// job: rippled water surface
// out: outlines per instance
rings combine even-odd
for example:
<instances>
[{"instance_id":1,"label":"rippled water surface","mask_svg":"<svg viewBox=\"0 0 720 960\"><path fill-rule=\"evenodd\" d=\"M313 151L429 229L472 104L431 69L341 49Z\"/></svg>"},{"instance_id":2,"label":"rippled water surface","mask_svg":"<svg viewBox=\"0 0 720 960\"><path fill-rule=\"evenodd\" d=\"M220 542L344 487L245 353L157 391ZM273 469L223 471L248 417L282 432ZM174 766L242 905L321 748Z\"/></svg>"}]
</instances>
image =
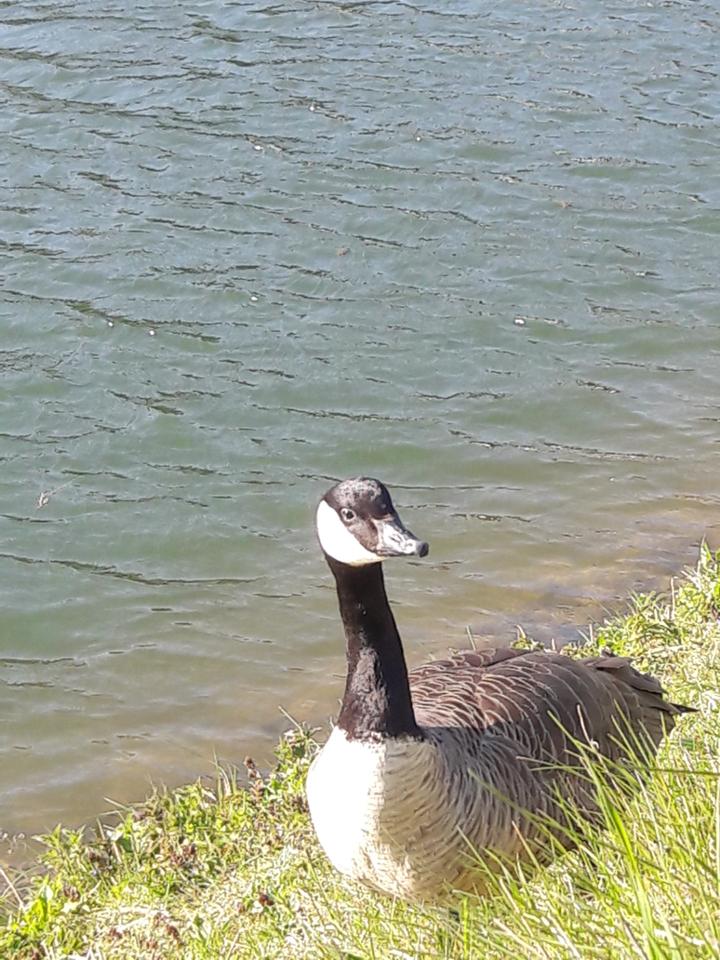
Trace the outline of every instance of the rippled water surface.
<instances>
[{"instance_id":1,"label":"rippled water surface","mask_svg":"<svg viewBox=\"0 0 720 960\"><path fill-rule=\"evenodd\" d=\"M412 663L464 638L465 627L507 642L520 622L542 638L566 638L637 585L658 584L692 558L702 535L717 543L720 328L717 281L720 238L719 9L717 2L394 3L390 2L25 2L0 4L0 583L0 831L32 831L85 818L146 792L150 779L176 782L211 768L212 758L266 757L283 720L278 704L301 720L325 722L341 689L342 649L333 591L312 535L313 504L334 478L364 472L386 479L411 527L432 543L428 561L393 565L390 588Z\"/></svg>"}]
</instances>

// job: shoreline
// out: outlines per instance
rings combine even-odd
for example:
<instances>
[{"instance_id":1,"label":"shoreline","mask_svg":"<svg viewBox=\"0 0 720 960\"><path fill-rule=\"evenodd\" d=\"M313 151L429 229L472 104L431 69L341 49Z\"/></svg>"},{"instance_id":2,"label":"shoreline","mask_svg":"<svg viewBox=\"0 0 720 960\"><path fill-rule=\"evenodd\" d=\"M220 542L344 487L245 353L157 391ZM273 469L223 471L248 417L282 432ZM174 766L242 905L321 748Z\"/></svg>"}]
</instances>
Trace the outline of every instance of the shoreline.
<instances>
[{"instance_id":1,"label":"shoreline","mask_svg":"<svg viewBox=\"0 0 720 960\"><path fill-rule=\"evenodd\" d=\"M581 854L568 854L529 881L506 876L493 899L464 905L458 929L435 911L396 903L358 888L335 875L319 850L307 817L303 790L305 773L316 747L307 731L293 730L279 738L276 766L264 775L249 761L244 786L233 772L224 771L173 790L161 788L145 801L124 808L102 825L74 830L59 827L47 838L43 872L27 881L27 869L7 869L0 954L20 960L75 955L124 960L148 958L292 957L387 956L409 941L419 956L477 957L548 956L540 950L552 944L553 956L595 955L604 949L619 957L632 956L633 943L646 943L647 956L674 958L668 936L687 957L716 957L720 941L720 898L720 834L715 841L715 817L720 816L720 701L716 692L720 675L720 555L703 546L696 568L672 580L667 594L646 593L634 596L627 611L592 629L583 653L608 647L658 676L674 698L700 708L699 714L684 718L663 749L642 800L616 802L634 839L633 850L650 851L654 820L663 825L654 839L668 849L654 857L622 858L622 851L611 850L617 877L628 872L626 893L631 902L622 904L622 924L608 917L620 907L609 898L610 876L596 886L588 880L588 861L600 876L612 827L590 838ZM701 892L668 903L666 884L655 873L664 856L674 884L692 891L703 878ZM696 878L681 852L691 849L703 868ZM588 924L590 906L604 922ZM567 897L567 890L586 888L583 897ZM450 938L441 952L437 939ZM559 929L548 928L548 915Z\"/></svg>"},{"instance_id":2,"label":"shoreline","mask_svg":"<svg viewBox=\"0 0 720 960\"><path fill-rule=\"evenodd\" d=\"M411 621L404 624L406 635L406 654L411 667L467 644L468 629L482 644L505 646L514 643L520 629L546 646L574 644L611 612L621 609L629 592L653 592L662 588L677 567L670 558L661 538L657 547L662 556L649 575L643 578L618 575L611 580L603 579L601 596L594 591L595 579L592 570L585 571L580 582L588 587L568 593L562 589L560 570L546 582L540 583L530 603L514 612L493 613L481 606L474 611L471 603L464 603L468 615L445 627L446 618L440 616L437 624L419 627ZM313 697L314 707L309 711L296 710L286 700L302 700L302 690L290 690L282 708L270 708L262 723L268 732L248 738L234 732L220 743L194 745L193 750L198 756L197 766L161 762L145 763L133 779L134 786L124 794L118 791L116 783L104 780L94 790L97 802L91 805L86 802L86 791L79 793L84 802L82 814L74 818L60 811L51 818L30 817L21 821L16 816L0 824L0 867L21 869L32 864L37 853L32 837L51 831L58 822L77 828L113 814L105 798L118 805L142 803L157 783L172 791L197 778L212 776L213 757L220 756L220 763L232 766L247 752L264 762L271 762L274 746L286 723L281 714L286 706L291 716L303 715L303 724L324 729L334 712L342 690L343 672L341 637L338 631L336 680L332 679L323 699ZM687 539L678 554L678 563L691 562L697 554L698 542ZM467 591L477 592L477 585L465 584ZM28 854L17 852L30 841ZM644 557L642 565L646 569L650 561ZM400 610L400 615L408 619L408 611Z\"/></svg>"}]
</instances>

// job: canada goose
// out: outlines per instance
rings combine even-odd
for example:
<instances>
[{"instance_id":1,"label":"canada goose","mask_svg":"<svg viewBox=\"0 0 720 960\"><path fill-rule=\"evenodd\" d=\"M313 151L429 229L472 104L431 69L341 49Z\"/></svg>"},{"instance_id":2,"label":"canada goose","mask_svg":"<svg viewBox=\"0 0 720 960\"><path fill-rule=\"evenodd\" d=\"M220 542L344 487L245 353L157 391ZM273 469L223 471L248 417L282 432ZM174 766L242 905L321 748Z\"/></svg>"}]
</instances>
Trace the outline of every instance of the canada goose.
<instances>
[{"instance_id":1,"label":"canada goose","mask_svg":"<svg viewBox=\"0 0 720 960\"><path fill-rule=\"evenodd\" d=\"M476 857L491 859L519 856L530 846L540 850L549 843L538 817L562 819L556 796L574 799L590 820L596 812L586 780L571 773L578 766L577 743L585 743L612 760L624 757L617 731L623 727L654 751L678 714L688 709L666 701L658 681L635 670L627 659L610 654L579 661L555 652L502 649L456 653L444 660L427 663L408 674L398 630L386 596L381 561L392 556L426 556L429 548L403 525L383 484L370 478L352 478L333 486L320 501L316 516L319 541L335 580L346 641L347 679L338 721L312 765L307 778L308 807L321 845L337 870L378 890L412 900L440 900L450 889L482 892Z\"/></svg>"}]
</instances>

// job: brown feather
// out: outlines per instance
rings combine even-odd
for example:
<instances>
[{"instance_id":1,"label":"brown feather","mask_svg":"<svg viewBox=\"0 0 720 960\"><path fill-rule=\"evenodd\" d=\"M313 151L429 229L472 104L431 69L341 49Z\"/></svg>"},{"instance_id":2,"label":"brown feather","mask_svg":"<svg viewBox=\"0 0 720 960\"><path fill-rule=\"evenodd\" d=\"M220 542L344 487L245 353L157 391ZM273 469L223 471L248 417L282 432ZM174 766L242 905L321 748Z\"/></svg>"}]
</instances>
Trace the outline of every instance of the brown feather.
<instances>
[{"instance_id":1,"label":"brown feather","mask_svg":"<svg viewBox=\"0 0 720 960\"><path fill-rule=\"evenodd\" d=\"M482 829L469 823L464 826L476 849L489 850L500 857L518 853L517 834L542 859L542 848L547 844L547 821L557 821L556 836L561 836L565 813L553 798L576 801L587 820L597 819L596 797L583 773L582 747L617 764L632 757L646 761L672 727L676 716L691 709L668 702L658 680L636 670L627 658L608 655L579 660L555 652L505 649L463 652L412 670L409 677L416 720L426 736L445 754L459 757L471 775L488 780L497 794L495 803L484 803ZM546 824L538 824L537 817L546 818Z\"/></svg>"}]
</instances>

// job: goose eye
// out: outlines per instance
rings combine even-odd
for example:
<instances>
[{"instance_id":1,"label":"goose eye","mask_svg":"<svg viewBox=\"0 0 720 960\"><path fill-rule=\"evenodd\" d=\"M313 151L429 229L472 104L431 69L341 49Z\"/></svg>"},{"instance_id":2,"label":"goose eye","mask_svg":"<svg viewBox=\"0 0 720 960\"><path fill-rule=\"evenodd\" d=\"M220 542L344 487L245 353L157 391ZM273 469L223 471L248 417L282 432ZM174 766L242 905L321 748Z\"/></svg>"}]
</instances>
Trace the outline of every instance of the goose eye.
<instances>
[{"instance_id":1,"label":"goose eye","mask_svg":"<svg viewBox=\"0 0 720 960\"><path fill-rule=\"evenodd\" d=\"M340 512L342 519L346 522L350 522L355 519L356 515L354 511L349 508L342 508Z\"/></svg>"}]
</instances>

